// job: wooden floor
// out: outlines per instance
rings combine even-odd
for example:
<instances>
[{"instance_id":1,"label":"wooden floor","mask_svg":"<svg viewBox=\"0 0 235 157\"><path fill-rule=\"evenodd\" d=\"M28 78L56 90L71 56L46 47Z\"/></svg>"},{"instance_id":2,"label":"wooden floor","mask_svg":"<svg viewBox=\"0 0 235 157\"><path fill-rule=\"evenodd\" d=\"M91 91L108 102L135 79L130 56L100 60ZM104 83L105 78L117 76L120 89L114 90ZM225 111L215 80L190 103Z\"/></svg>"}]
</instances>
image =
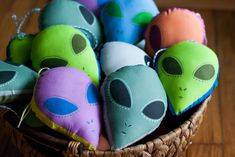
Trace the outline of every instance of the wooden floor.
<instances>
[{"instance_id":1,"label":"wooden floor","mask_svg":"<svg viewBox=\"0 0 235 157\"><path fill-rule=\"evenodd\" d=\"M209 9L205 7L199 7L205 10L198 10L202 15L205 20L209 44L209 45L217 54L219 58L221 70L220 73L220 82L219 86L214 93L212 101L209 106L207 113L199 132L195 138L192 146L185 153L184 157L235 157L235 11L231 11L231 8L235 8L235 0L227 0L231 6L230 5L229 11L223 10L224 7L218 4L215 9L221 8L218 11ZM43 7L47 1L45 0L1 0L0 11L0 59L5 57L6 47L11 37L16 31L15 27L10 18L12 13L15 13L20 16L24 15L25 12L34 7ZM33 33L37 32L37 24L36 15L25 24L24 31L28 33ZM161 5L165 7L169 5L170 0L166 0L166 3L159 0ZM209 0L204 3L208 5L210 1L213 7L212 0ZM6 148L4 153L12 149ZM203 6L203 1L198 1L201 2L200 6ZM199 2L195 0L192 0L189 2ZM215 0L216 4L219 0ZM184 6L182 2L180 6ZM225 6L229 6L227 2ZM191 4L192 8L195 5ZM14 156L14 155L11 151L11 155ZM220 2L226 2L225 0ZM5 141L6 144L9 141Z\"/></svg>"}]
</instances>

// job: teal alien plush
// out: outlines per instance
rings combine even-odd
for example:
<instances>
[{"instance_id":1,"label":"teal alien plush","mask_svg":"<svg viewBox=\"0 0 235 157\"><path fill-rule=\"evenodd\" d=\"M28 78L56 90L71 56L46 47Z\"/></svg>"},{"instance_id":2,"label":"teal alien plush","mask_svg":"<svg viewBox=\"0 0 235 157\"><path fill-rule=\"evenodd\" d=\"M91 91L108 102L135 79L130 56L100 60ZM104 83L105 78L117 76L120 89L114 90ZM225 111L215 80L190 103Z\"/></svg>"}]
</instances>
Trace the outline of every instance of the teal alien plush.
<instances>
[{"instance_id":1,"label":"teal alien plush","mask_svg":"<svg viewBox=\"0 0 235 157\"><path fill-rule=\"evenodd\" d=\"M93 49L97 47L99 43L101 43L103 39L102 40L103 37L101 27L99 22L95 15L86 7L83 5L75 1L71 0L52 0L41 12L40 19L39 17L40 29L42 30L50 26L55 25L69 25L79 29L85 34L91 43L91 45Z\"/></svg>"},{"instance_id":2,"label":"teal alien plush","mask_svg":"<svg viewBox=\"0 0 235 157\"><path fill-rule=\"evenodd\" d=\"M100 61L102 69L106 75L108 75L113 72L125 66L136 65L144 65L151 66L152 64L152 59L141 49L136 46L132 45L128 43L122 42L107 42L103 47L100 54Z\"/></svg>"},{"instance_id":3,"label":"teal alien plush","mask_svg":"<svg viewBox=\"0 0 235 157\"><path fill-rule=\"evenodd\" d=\"M33 89L36 82L37 77L37 73L36 73L30 69L22 65L15 65L1 61L0 62L0 104L14 102L12 101L26 100L30 100L32 96L33 92Z\"/></svg>"},{"instance_id":4,"label":"teal alien plush","mask_svg":"<svg viewBox=\"0 0 235 157\"><path fill-rule=\"evenodd\" d=\"M126 66L109 75L105 80L101 88L101 92L104 100L104 115L105 123L109 141L112 150L118 150L123 148L139 140L154 131L160 124L165 115L167 108L167 99L166 94L162 85L155 71L151 68L147 66L139 65L134 66Z\"/></svg>"},{"instance_id":5,"label":"teal alien plush","mask_svg":"<svg viewBox=\"0 0 235 157\"><path fill-rule=\"evenodd\" d=\"M216 54L212 50L205 46L195 42L186 41L176 44L163 52L159 59L155 59L154 64L168 97L169 101L169 105L171 110L174 115L179 115L198 104L204 100L213 92L214 88L218 85L219 63Z\"/></svg>"},{"instance_id":6,"label":"teal alien plush","mask_svg":"<svg viewBox=\"0 0 235 157\"><path fill-rule=\"evenodd\" d=\"M148 25L155 15L156 16L159 12L159 11L154 1L152 0L113 0L106 4L105 4L101 11L100 15L101 21L104 27L105 36L107 41L120 41L127 42L131 44L135 44L140 41L143 37L143 34L147 25Z\"/></svg>"},{"instance_id":7,"label":"teal alien plush","mask_svg":"<svg viewBox=\"0 0 235 157\"><path fill-rule=\"evenodd\" d=\"M31 58L33 67L37 70L45 67L52 68L62 66L69 66L77 68L84 71L93 81L98 87L99 83L99 66L97 61L96 56L87 38L81 31L70 26L64 25L56 25L48 27L42 31L34 38L31 51Z\"/></svg>"}]
</instances>

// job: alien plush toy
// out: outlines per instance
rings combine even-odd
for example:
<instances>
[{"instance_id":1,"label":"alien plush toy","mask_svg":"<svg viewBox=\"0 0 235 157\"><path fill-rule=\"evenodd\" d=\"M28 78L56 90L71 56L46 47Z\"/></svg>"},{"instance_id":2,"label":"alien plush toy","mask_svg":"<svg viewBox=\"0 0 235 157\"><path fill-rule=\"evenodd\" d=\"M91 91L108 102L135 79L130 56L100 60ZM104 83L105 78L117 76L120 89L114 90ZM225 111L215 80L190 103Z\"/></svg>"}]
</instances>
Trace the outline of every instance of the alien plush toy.
<instances>
[{"instance_id":1,"label":"alien plush toy","mask_svg":"<svg viewBox=\"0 0 235 157\"><path fill-rule=\"evenodd\" d=\"M147 66L139 65L134 66L128 66L124 67L113 73L108 76L104 82L101 89L104 102L104 106L105 122L109 140L112 150L118 150L123 148L133 143L154 131L160 124L165 115L167 108L167 99L166 94L160 81L155 71Z\"/></svg>"},{"instance_id":2,"label":"alien plush toy","mask_svg":"<svg viewBox=\"0 0 235 157\"><path fill-rule=\"evenodd\" d=\"M78 2L84 5L94 13L97 15L99 15L100 11L106 3L110 2L111 1L113 0L77 0Z\"/></svg>"},{"instance_id":3,"label":"alien plush toy","mask_svg":"<svg viewBox=\"0 0 235 157\"><path fill-rule=\"evenodd\" d=\"M13 102L21 100L22 101L30 100L33 93L33 89L36 82L37 74L38 73L36 73L30 69L22 65L18 65L7 63L3 61L0 61L0 104Z\"/></svg>"},{"instance_id":4,"label":"alien plush toy","mask_svg":"<svg viewBox=\"0 0 235 157\"><path fill-rule=\"evenodd\" d=\"M98 45L103 40L101 28L99 21L97 19L94 14L83 5L75 1L71 0L52 0L41 12L40 18L39 20L41 30L53 25L69 25L81 30L87 37L89 40L93 49L95 49Z\"/></svg>"},{"instance_id":5,"label":"alien plush toy","mask_svg":"<svg viewBox=\"0 0 235 157\"><path fill-rule=\"evenodd\" d=\"M176 44L163 52L161 56L157 59L155 63L155 67L159 75L161 81L167 94L169 101L169 105L171 110L174 115L179 115L198 104L208 97L211 94L218 83L219 63L216 54L212 50L205 46L194 42L185 41L180 43Z\"/></svg>"},{"instance_id":6,"label":"alien plush toy","mask_svg":"<svg viewBox=\"0 0 235 157\"><path fill-rule=\"evenodd\" d=\"M135 44L141 40L146 27L155 15L156 16L159 12L159 11L153 0L112 0L112 1L106 4L102 9L100 14L101 20L103 24L107 42L108 41L120 41L127 42L131 44Z\"/></svg>"},{"instance_id":7,"label":"alien plush toy","mask_svg":"<svg viewBox=\"0 0 235 157\"><path fill-rule=\"evenodd\" d=\"M95 150L98 145L99 141L101 124L100 117L100 109L98 100L98 91L90 78L83 72L75 68L69 67L59 67L50 69L41 74L39 78L35 87L34 95L31 103L33 111L35 112L37 117L48 126L53 129L66 135L84 144L87 148L91 150Z\"/></svg>"},{"instance_id":8,"label":"alien plush toy","mask_svg":"<svg viewBox=\"0 0 235 157\"><path fill-rule=\"evenodd\" d=\"M97 87L99 84L99 68L94 51L93 51L87 38L81 31L70 26L64 25L54 25L56 26L51 26L47 28L42 31L34 38L32 46L31 57L33 67L37 70L41 69L39 68L47 67L51 68L61 66L71 66L82 70L88 74L92 79Z\"/></svg>"},{"instance_id":9,"label":"alien plush toy","mask_svg":"<svg viewBox=\"0 0 235 157\"><path fill-rule=\"evenodd\" d=\"M137 47L133 45L127 43L121 42L107 42L103 47L101 51L100 58L101 65L102 69L106 75L108 75L113 72L125 66L136 65L145 65L149 66L152 65L152 60L144 51Z\"/></svg>"},{"instance_id":10,"label":"alien plush toy","mask_svg":"<svg viewBox=\"0 0 235 157\"><path fill-rule=\"evenodd\" d=\"M145 49L148 54L152 57L154 56L155 52L162 48L167 48L179 42L191 40L189 41L193 41L204 44L207 44L207 39L205 30L205 26L204 22L199 13L196 13L192 11L185 9L175 8L171 8L166 11L162 12L153 19L147 28L146 32L145 33L146 45Z\"/></svg>"}]
</instances>

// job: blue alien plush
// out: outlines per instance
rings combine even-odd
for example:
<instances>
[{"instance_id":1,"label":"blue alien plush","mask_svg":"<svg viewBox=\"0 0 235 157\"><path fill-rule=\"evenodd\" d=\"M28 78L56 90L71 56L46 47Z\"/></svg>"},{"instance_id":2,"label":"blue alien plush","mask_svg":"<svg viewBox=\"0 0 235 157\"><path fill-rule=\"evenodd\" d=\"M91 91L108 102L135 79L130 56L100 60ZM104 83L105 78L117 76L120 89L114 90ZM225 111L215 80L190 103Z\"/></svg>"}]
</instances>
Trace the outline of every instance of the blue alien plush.
<instances>
[{"instance_id":1,"label":"blue alien plush","mask_svg":"<svg viewBox=\"0 0 235 157\"><path fill-rule=\"evenodd\" d=\"M114 0L108 3L102 8L100 16L104 27L104 31L106 36L106 40L109 41L120 41L127 42L131 44L134 44L138 42L142 39L143 33L146 27L152 19L152 18L158 14L159 14L159 11L153 0Z\"/></svg>"}]
</instances>

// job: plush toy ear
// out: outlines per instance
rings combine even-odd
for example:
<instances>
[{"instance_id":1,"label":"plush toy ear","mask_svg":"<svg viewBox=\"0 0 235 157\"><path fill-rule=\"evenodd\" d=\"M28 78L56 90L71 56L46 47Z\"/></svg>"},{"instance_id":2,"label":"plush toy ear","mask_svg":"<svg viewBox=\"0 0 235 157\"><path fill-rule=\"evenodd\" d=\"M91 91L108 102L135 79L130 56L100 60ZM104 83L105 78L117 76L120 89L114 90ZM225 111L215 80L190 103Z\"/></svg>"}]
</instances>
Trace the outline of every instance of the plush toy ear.
<instances>
[{"instance_id":1,"label":"plush toy ear","mask_svg":"<svg viewBox=\"0 0 235 157\"><path fill-rule=\"evenodd\" d=\"M113 99L116 103L122 106L129 108L131 107L131 97L127 87L121 80L113 80L110 84L110 92Z\"/></svg>"}]
</instances>

